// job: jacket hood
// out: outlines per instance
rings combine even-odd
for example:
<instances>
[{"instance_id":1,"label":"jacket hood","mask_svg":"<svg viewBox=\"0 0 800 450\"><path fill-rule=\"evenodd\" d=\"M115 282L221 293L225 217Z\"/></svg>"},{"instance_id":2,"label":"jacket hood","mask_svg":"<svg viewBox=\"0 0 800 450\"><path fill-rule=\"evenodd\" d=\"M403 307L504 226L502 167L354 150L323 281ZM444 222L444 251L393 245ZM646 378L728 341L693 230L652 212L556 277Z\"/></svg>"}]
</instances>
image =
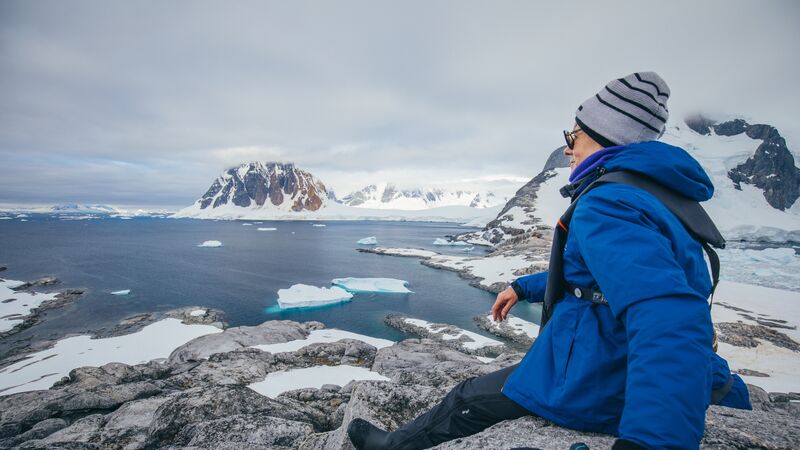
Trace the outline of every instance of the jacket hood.
<instances>
[{"instance_id":1,"label":"jacket hood","mask_svg":"<svg viewBox=\"0 0 800 450\"><path fill-rule=\"evenodd\" d=\"M658 141L648 141L625 146L618 154L604 164L608 172L625 170L640 173L649 177L660 184L696 201L706 201L712 197L714 190L713 184L703 168L690 154L681 148Z\"/></svg>"}]
</instances>

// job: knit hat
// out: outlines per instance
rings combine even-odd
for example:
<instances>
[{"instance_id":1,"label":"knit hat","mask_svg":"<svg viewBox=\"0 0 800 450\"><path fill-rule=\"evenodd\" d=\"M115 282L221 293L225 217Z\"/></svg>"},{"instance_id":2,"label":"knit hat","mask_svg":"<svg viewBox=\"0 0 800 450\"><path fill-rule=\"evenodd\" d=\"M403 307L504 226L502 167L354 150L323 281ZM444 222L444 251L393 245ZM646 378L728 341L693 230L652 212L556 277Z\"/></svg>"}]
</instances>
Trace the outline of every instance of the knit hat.
<instances>
[{"instance_id":1,"label":"knit hat","mask_svg":"<svg viewBox=\"0 0 800 450\"><path fill-rule=\"evenodd\" d=\"M663 134L668 117L668 110L666 104L670 94L670 90L665 81L655 72L638 72L610 82L597 94L581 104L576 112L576 124L594 140L605 147L629 144L657 139Z\"/></svg>"}]
</instances>

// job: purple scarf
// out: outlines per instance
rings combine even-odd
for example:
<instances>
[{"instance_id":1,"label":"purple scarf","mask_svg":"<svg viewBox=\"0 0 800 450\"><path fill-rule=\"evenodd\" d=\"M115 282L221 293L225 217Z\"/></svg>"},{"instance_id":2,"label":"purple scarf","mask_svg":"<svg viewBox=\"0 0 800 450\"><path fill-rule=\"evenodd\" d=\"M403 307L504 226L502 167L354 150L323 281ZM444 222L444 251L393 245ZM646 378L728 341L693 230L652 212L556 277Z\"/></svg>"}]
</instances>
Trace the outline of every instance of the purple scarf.
<instances>
[{"instance_id":1,"label":"purple scarf","mask_svg":"<svg viewBox=\"0 0 800 450\"><path fill-rule=\"evenodd\" d=\"M581 179L587 175L597 167L602 165L622 151L625 146L611 146L613 147L608 147L594 153L589 156L577 166L568 179L571 183Z\"/></svg>"}]
</instances>

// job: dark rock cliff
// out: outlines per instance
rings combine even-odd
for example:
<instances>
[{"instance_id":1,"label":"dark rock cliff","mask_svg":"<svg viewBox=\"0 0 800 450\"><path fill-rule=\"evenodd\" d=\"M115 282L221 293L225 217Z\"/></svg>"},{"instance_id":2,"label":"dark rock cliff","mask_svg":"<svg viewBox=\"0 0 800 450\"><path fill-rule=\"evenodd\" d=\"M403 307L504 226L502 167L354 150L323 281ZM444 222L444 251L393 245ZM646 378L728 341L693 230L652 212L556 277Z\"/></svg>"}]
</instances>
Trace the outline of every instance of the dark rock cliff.
<instances>
[{"instance_id":1,"label":"dark rock cliff","mask_svg":"<svg viewBox=\"0 0 800 450\"><path fill-rule=\"evenodd\" d=\"M291 211L318 210L329 196L324 184L308 172L297 168L292 163L260 163L256 162L229 169L221 176L217 178L209 189L198 201L201 209L216 208L229 203L240 207L263 206L269 203L276 206L282 205L287 201L291 202Z\"/></svg>"},{"instance_id":2,"label":"dark rock cliff","mask_svg":"<svg viewBox=\"0 0 800 450\"><path fill-rule=\"evenodd\" d=\"M704 135L710 135L712 131L719 136L733 136L743 134L753 139L762 141L752 156L728 172L728 176L734 183L736 188L741 190L741 183L752 185L763 191L764 197L771 206L782 211L791 207L800 195L800 168L796 167L794 157L777 129L772 126L764 124L750 124L741 118L719 123L700 115L687 117L685 122L692 130Z\"/></svg>"}]
</instances>

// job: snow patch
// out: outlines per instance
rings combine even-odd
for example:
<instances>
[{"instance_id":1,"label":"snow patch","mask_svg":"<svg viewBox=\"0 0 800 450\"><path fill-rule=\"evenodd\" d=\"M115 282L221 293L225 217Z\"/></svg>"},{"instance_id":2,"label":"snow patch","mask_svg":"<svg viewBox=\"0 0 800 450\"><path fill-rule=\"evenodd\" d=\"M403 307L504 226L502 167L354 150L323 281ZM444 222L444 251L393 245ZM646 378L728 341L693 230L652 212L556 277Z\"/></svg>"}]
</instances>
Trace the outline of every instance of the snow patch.
<instances>
[{"instance_id":1,"label":"snow patch","mask_svg":"<svg viewBox=\"0 0 800 450\"><path fill-rule=\"evenodd\" d=\"M12 291L12 288L22 285L22 281L0 279L0 332L4 332L10 330L15 326L23 322L25 317L35 308L36 308L44 302L55 298L57 294L48 294Z\"/></svg>"},{"instance_id":2,"label":"snow patch","mask_svg":"<svg viewBox=\"0 0 800 450\"><path fill-rule=\"evenodd\" d=\"M167 318L149 325L132 334L102 339L92 339L88 334L59 340L52 348L31 354L27 358L0 370L0 395L5 395L34 390L47 389L56 381L67 375L72 369L87 366L101 366L108 363L117 362L133 365L144 363L154 359L167 358L174 349L200 336L223 331L211 325L183 324L179 319Z\"/></svg>"},{"instance_id":3,"label":"snow patch","mask_svg":"<svg viewBox=\"0 0 800 450\"><path fill-rule=\"evenodd\" d=\"M207 310L205 309L195 309L197 310L193 310L190 312L190 316L195 317L201 317L206 315L207 314Z\"/></svg>"},{"instance_id":4,"label":"snow patch","mask_svg":"<svg viewBox=\"0 0 800 450\"><path fill-rule=\"evenodd\" d=\"M393 345L393 341L388 340L336 329L324 329L320 330L312 330L305 339L295 340L282 343L256 345L251 347L272 353L293 352L311 344L336 342L343 339L350 339L362 341L379 349Z\"/></svg>"},{"instance_id":5,"label":"snow patch","mask_svg":"<svg viewBox=\"0 0 800 450\"><path fill-rule=\"evenodd\" d=\"M390 379L378 373L365 368L345 365L337 366L317 366L270 373L263 381L248 385L248 387L262 395L273 398L284 392L305 388L319 388L326 384L332 384L343 386L352 381L359 380L368 380L389 381Z\"/></svg>"},{"instance_id":6,"label":"snow patch","mask_svg":"<svg viewBox=\"0 0 800 450\"><path fill-rule=\"evenodd\" d=\"M405 318L404 322L427 330L432 333L440 335L442 340L457 340L464 336L470 340L460 342L462 346L467 349L474 350L491 346L500 346L505 345L501 342L470 331L460 329L455 334L443 333L448 326L444 324L435 324L421 319Z\"/></svg>"}]
</instances>

